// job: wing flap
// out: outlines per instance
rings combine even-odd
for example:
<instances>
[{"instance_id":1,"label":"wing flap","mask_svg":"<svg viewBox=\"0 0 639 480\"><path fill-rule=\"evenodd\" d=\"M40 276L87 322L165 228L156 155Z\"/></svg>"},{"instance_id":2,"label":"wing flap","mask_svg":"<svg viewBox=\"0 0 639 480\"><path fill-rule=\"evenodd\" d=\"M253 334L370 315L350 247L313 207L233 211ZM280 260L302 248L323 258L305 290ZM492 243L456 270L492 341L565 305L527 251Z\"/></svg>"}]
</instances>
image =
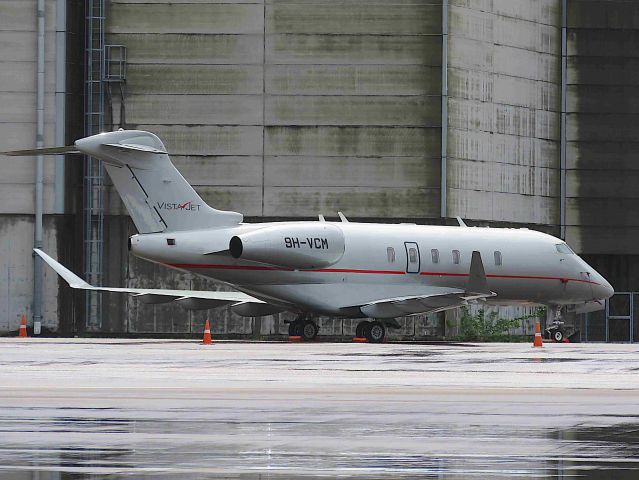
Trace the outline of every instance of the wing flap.
<instances>
[{"instance_id":1,"label":"wing flap","mask_svg":"<svg viewBox=\"0 0 639 480\"><path fill-rule=\"evenodd\" d=\"M469 296L465 291L459 291L451 293L441 293L431 294L409 297L384 299L361 306L359 306L360 311L368 317L375 318L392 318L411 315L433 313L454 308L476 301L494 296L494 293Z\"/></svg>"},{"instance_id":2,"label":"wing flap","mask_svg":"<svg viewBox=\"0 0 639 480\"><path fill-rule=\"evenodd\" d=\"M177 299L178 297L166 295L161 295L146 293L142 294L135 294L134 297L135 298L146 304L162 304L171 302Z\"/></svg>"},{"instance_id":3,"label":"wing flap","mask_svg":"<svg viewBox=\"0 0 639 480\"><path fill-rule=\"evenodd\" d=\"M430 313L446 309L454 308L465 303L463 296L465 291L451 289L451 292L420 295L416 296L392 298L376 301L359 307L361 312L365 315L372 318L391 318L402 316L424 313Z\"/></svg>"}]
</instances>

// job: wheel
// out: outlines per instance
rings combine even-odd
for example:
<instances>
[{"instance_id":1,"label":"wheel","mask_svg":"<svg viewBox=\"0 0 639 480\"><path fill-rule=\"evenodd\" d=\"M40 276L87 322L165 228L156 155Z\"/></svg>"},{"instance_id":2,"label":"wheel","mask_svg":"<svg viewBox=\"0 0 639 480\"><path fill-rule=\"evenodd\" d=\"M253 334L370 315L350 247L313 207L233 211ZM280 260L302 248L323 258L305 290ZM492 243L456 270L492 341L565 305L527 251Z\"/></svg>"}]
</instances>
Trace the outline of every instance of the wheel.
<instances>
[{"instance_id":1,"label":"wheel","mask_svg":"<svg viewBox=\"0 0 639 480\"><path fill-rule=\"evenodd\" d=\"M316 338L319 329L317 325L313 321L309 320L306 320L302 322L300 330L300 335L304 341L310 341Z\"/></svg>"},{"instance_id":2,"label":"wheel","mask_svg":"<svg viewBox=\"0 0 639 480\"><path fill-rule=\"evenodd\" d=\"M562 330L558 329L552 333L552 337L555 342L562 342L564 338L564 333Z\"/></svg>"},{"instance_id":3,"label":"wheel","mask_svg":"<svg viewBox=\"0 0 639 480\"><path fill-rule=\"evenodd\" d=\"M357 324L356 329L356 338L366 338L365 332L366 327L371 323L367 321L362 321Z\"/></svg>"},{"instance_id":4,"label":"wheel","mask_svg":"<svg viewBox=\"0 0 639 480\"><path fill-rule=\"evenodd\" d=\"M296 320L289 323L289 336L301 336L301 324L300 322Z\"/></svg>"},{"instance_id":5,"label":"wheel","mask_svg":"<svg viewBox=\"0 0 639 480\"><path fill-rule=\"evenodd\" d=\"M367 333L366 338L372 343L380 343L384 340L386 332L385 326L380 321L377 321L370 323L366 333Z\"/></svg>"}]
</instances>

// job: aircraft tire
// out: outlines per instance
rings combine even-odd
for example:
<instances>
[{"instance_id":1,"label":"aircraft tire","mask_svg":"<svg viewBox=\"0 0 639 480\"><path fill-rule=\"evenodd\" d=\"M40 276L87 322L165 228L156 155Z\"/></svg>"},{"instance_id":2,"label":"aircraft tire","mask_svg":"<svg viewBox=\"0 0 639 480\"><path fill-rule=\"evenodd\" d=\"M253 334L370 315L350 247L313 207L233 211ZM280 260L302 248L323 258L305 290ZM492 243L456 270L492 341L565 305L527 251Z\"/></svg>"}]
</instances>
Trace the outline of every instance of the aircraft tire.
<instances>
[{"instance_id":1,"label":"aircraft tire","mask_svg":"<svg viewBox=\"0 0 639 480\"><path fill-rule=\"evenodd\" d=\"M366 337L370 343L379 343L383 342L385 338L386 332L385 326L379 320L374 322L370 323L366 330Z\"/></svg>"},{"instance_id":2,"label":"aircraft tire","mask_svg":"<svg viewBox=\"0 0 639 480\"><path fill-rule=\"evenodd\" d=\"M362 321L357 324L356 329L356 335L354 335L358 338L367 338L366 335L366 327L371 323L368 321Z\"/></svg>"},{"instance_id":3,"label":"aircraft tire","mask_svg":"<svg viewBox=\"0 0 639 480\"><path fill-rule=\"evenodd\" d=\"M306 320L301 322L300 329L300 335L304 341L312 341L317 337L319 329L316 323L310 320Z\"/></svg>"},{"instance_id":4,"label":"aircraft tire","mask_svg":"<svg viewBox=\"0 0 639 480\"><path fill-rule=\"evenodd\" d=\"M562 330L558 329L552 333L552 337L554 341L560 343L563 341L564 337L564 333Z\"/></svg>"}]
</instances>

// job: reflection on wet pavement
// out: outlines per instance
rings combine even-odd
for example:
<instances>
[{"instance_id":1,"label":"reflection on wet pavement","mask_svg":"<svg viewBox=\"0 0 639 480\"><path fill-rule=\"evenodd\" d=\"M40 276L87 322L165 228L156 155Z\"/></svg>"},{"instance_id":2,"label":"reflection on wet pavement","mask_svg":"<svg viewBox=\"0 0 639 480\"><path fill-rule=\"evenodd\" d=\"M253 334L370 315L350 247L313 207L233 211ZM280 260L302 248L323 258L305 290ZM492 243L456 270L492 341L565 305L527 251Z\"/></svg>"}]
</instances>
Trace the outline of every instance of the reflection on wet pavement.
<instances>
[{"instance_id":1,"label":"reflection on wet pavement","mask_svg":"<svg viewBox=\"0 0 639 480\"><path fill-rule=\"evenodd\" d=\"M639 384L631 373L639 354L626 346L582 346L536 352L526 345L483 345L474 349L456 346L219 344L208 350L194 343L119 343L94 345L83 343L19 345L3 339L0 351L0 479L90 479L175 478L186 479L401 478L486 479L529 478L639 479Z\"/></svg>"}]
</instances>

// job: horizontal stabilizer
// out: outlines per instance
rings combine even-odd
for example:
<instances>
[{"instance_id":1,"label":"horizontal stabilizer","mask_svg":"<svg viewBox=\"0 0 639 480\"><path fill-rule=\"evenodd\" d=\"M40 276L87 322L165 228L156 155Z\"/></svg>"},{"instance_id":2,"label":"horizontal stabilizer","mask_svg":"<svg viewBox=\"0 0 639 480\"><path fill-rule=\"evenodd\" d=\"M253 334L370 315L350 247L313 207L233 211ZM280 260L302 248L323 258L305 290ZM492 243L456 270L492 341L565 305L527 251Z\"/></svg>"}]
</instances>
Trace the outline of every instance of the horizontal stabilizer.
<instances>
[{"instance_id":1,"label":"horizontal stabilizer","mask_svg":"<svg viewBox=\"0 0 639 480\"><path fill-rule=\"evenodd\" d=\"M75 154L82 153L74 146L66 146L62 147L56 147L40 148L24 150L10 151L4 152L0 152L0 154L8 156L25 156L48 155Z\"/></svg>"},{"instance_id":2,"label":"horizontal stabilizer","mask_svg":"<svg viewBox=\"0 0 639 480\"><path fill-rule=\"evenodd\" d=\"M165 150L144 145L132 144L109 143L107 144L103 144L103 146L120 149L121 150L128 150L144 152L148 153L163 154L168 154Z\"/></svg>"}]
</instances>

